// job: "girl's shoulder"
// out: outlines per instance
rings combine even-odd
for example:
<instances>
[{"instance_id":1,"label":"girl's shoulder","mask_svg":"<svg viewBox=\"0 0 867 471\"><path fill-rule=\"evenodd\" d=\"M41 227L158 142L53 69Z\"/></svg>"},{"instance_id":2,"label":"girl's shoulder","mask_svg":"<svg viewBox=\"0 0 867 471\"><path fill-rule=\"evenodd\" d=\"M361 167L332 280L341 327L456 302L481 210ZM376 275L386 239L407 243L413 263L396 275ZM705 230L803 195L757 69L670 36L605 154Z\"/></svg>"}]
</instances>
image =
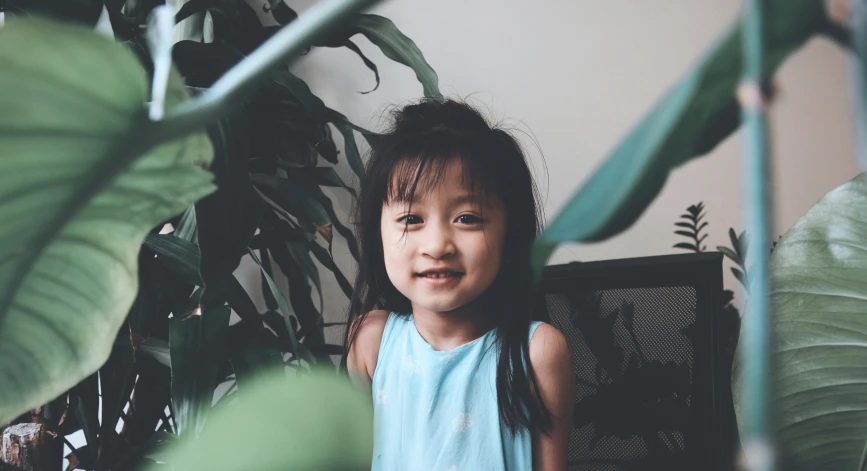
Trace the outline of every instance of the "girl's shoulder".
<instances>
[{"instance_id":1,"label":"girl's shoulder","mask_svg":"<svg viewBox=\"0 0 867 471\"><path fill-rule=\"evenodd\" d=\"M359 372L363 372L368 381L372 380L373 374L377 361L381 342L385 326L390 314L387 310L375 310L369 312L360 325L356 326L357 330L356 336L352 346L347 356L347 360L348 366Z\"/></svg>"}]
</instances>

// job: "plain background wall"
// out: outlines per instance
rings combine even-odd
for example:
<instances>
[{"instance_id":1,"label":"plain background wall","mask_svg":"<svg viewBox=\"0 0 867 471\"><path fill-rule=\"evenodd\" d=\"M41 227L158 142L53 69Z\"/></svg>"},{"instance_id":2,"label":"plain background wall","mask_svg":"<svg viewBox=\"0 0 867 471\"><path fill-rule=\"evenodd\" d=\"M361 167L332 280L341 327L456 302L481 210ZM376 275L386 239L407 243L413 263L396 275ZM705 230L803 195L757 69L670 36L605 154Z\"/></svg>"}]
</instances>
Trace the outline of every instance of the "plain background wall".
<instances>
[{"instance_id":1,"label":"plain background wall","mask_svg":"<svg viewBox=\"0 0 867 471\"><path fill-rule=\"evenodd\" d=\"M682 0L630 1L549 0L541 3L518 0L391 0L372 11L389 18L417 44L440 77L441 89L446 96L465 98L516 129L531 156L549 221L647 110L737 18L741 2L729 0ZM846 55L837 45L818 37L784 63L777 75L778 94L771 113L772 120L777 234L782 234L825 193L855 176ZM548 263L668 254L682 252L671 247L682 238L673 234L673 223L688 205L703 201L708 209L708 250L728 243L727 228L741 229L740 137L737 133L708 155L675 170L661 194L639 221L625 233L599 244L563 246ZM406 103L421 96L422 89L411 70L387 59L361 35L352 38L379 67L382 85L374 93L358 94L374 87L373 75L352 52L345 49L314 49L292 67L326 103L360 125L380 130L389 105ZM326 294L326 320L342 320L348 303L326 270L322 270ZM335 257L347 276L354 276L354 263L339 237L335 237ZM243 265L244 283L252 290L258 289L259 277L254 267ZM338 210L345 212L351 203L345 193L331 192ZM331 328L328 336L331 342L340 343L340 328ZM302 12L315 1L289 1ZM726 287L737 290L738 285L726 270ZM352 173L343 167L340 174L352 182Z\"/></svg>"}]
</instances>

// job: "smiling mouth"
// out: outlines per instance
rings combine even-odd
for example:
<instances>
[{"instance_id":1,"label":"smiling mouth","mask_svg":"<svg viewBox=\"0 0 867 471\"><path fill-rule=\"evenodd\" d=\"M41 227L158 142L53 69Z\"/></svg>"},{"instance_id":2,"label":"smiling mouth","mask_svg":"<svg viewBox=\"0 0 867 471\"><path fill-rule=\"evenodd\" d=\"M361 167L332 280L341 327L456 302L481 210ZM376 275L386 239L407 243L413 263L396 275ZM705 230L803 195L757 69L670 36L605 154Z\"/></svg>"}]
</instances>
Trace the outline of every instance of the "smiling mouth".
<instances>
[{"instance_id":1,"label":"smiling mouth","mask_svg":"<svg viewBox=\"0 0 867 471\"><path fill-rule=\"evenodd\" d=\"M430 272L428 273L416 273L415 276L420 278L431 279L437 279L454 278L459 276L464 273L458 272Z\"/></svg>"}]
</instances>

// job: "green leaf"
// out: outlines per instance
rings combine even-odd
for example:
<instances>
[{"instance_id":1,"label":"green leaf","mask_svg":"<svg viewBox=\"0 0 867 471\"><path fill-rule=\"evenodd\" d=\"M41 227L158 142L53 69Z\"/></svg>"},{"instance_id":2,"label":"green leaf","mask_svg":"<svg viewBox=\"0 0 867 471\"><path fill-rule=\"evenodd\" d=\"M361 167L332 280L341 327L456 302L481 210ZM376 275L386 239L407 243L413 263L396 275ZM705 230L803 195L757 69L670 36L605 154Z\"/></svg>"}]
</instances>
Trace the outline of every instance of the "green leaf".
<instances>
[{"instance_id":1,"label":"green leaf","mask_svg":"<svg viewBox=\"0 0 867 471\"><path fill-rule=\"evenodd\" d=\"M674 244L673 248L678 248L692 251L697 252L699 251L696 245L688 243L679 243L675 245Z\"/></svg>"},{"instance_id":2,"label":"green leaf","mask_svg":"<svg viewBox=\"0 0 867 471\"><path fill-rule=\"evenodd\" d=\"M186 209L181 218L177 226L172 233L172 235L195 244L198 244L198 234L197 236L198 228L195 207L194 205Z\"/></svg>"},{"instance_id":3,"label":"green leaf","mask_svg":"<svg viewBox=\"0 0 867 471\"><path fill-rule=\"evenodd\" d=\"M730 249L724 246L716 246L717 250L733 261L735 263L740 266L742 266L743 262L738 254Z\"/></svg>"},{"instance_id":4,"label":"green leaf","mask_svg":"<svg viewBox=\"0 0 867 471\"><path fill-rule=\"evenodd\" d=\"M283 358L279 347L280 341L275 334L268 330L264 330L257 332L250 332L239 325L234 325L229 328L229 358L237 383L246 393L246 387L251 384L254 377L260 372L280 367L283 363Z\"/></svg>"},{"instance_id":5,"label":"green leaf","mask_svg":"<svg viewBox=\"0 0 867 471\"><path fill-rule=\"evenodd\" d=\"M265 272L261 262L252 250L249 250L249 253L253 259L260 267L267 283L272 293L278 304L283 315L284 321L292 348L293 353L299 353L299 345L295 333L294 327L292 326L291 315L288 304L285 298L270 275Z\"/></svg>"},{"instance_id":6,"label":"green leaf","mask_svg":"<svg viewBox=\"0 0 867 471\"><path fill-rule=\"evenodd\" d=\"M862 174L826 195L791 228L776 247L772 261L771 299L774 311L770 349L773 361L772 394L770 399L776 413L775 436L783 462L797 465L797 469L857 471L864 468L863 455L867 438L864 427L867 405L867 291L867 174ZM737 399L750 372L741 363L734 373L734 391ZM743 410L737 410L740 423L744 420Z\"/></svg>"},{"instance_id":7,"label":"green leaf","mask_svg":"<svg viewBox=\"0 0 867 471\"><path fill-rule=\"evenodd\" d=\"M138 376L132 398L124 420L124 426L121 436L134 447L125 457L120 457L110 469L117 469L121 462L128 460L134 461L134 456L128 456L138 453L137 447L145 444L152 436L170 400L171 370L164 365L152 358L140 355L136 357L135 372Z\"/></svg>"},{"instance_id":8,"label":"green leaf","mask_svg":"<svg viewBox=\"0 0 867 471\"><path fill-rule=\"evenodd\" d=\"M147 234L143 244L157 254L157 260L186 282L195 285L202 286L202 280L199 271L199 247L193 243L170 234Z\"/></svg>"},{"instance_id":9,"label":"green leaf","mask_svg":"<svg viewBox=\"0 0 867 471\"><path fill-rule=\"evenodd\" d=\"M271 247L271 252L274 258L289 281L289 300L301 326L305 333L305 345L310 346L324 343L324 332L322 328L323 319L320 311L316 309L311 298L311 290L307 276L302 268L293 257L288 244L278 243Z\"/></svg>"},{"instance_id":10,"label":"green leaf","mask_svg":"<svg viewBox=\"0 0 867 471\"><path fill-rule=\"evenodd\" d=\"M348 124L338 121L333 123L344 138L344 148L347 161L354 173L361 179L364 174L364 165L354 137L353 128ZM345 187L354 193L349 186L343 185Z\"/></svg>"},{"instance_id":11,"label":"green leaf","mask_svg":"<svg viewBox=\"0 0 867 471\"><path fill-rule=\"evenodd\" d=\"M121 440L115 429L132 392L136 377L133 365L133 351L129 341L129 335L125 328L121 328L116 343L108 360L99 370L99 379L102 407L101 422L99 432L99 456L96 463L96 470L108 470L109 466L120 451Z\"/></svg>"},{"instance_id":12,"label":"green leaf","mask_svg":"<svg viewBox=\"0 0 867 471\"><path fill-rule=\"evenodd\" d=\"M26 16L35 15L48 16L58 20L76 22L91 28L95 27L101 14L104 0L31 0L29 1L12 1L7 8L9 14Z\"/></svg>"},{"instance_id":13,"label":"green leaf","mask_svg":"<svg viewBox=\"0 0 867 471\"><path fill-rule=\"evenodd\" d=\"M261 248L259 249L263 272L261 276L262 291L266 306L267 309L273 311L279 308L278 304L265 279L265 273L272 277L273 277L273 273L270 260L270 256L266 248Z\"/></svg>"},{"instance_id":14,"label":"green leaf","mask_svg":"<svg viewBox=\"0 0 867 471\"><path fill-rule=\"evenodd\" d=\"M214 412L210 424L196 441L179 444L166 460L180 470L206 469L216 471L250 469L251 459L255 459L255 468L263 470L358 470L369 468L372 458L372 440L373 424L370 400L345 380L330 373L316 373L287 380L282 369L258 378L239 398L239 404Z\"/></svg>"},{"instance_id":15,"label":"green leaf","mask_svg":"<svg viewBox=\"0 0 867 471\"><path fill-rule=\"evenodd\" d=\"M684 231L677 230L679 231L675 231L675 234L691 238L696 234L694 232Z\"/></svg>"},{"instance_id":16,"label":"green leaf","mask_svg":"<svg viewBox=\"0 0 867 471\"><path fill-rule=\"evenodd\" d=\"M369 93L378 89L380 84L380 76L376 64L366 57L358 46L350 40L348 39L338 45L353 51L374 74L376 83L372 90L360 93L364 94Z\"/></svg>"},{"instance_id":17,"label":"green leaf","mask_svg":"<svg viewBox=\"0 0 867 471\"><path fill-rule=\"evenodd\" d=\"M148 81L136 58L120 44L80 26L36 19L10 19L0 32L0 90L12 90L16 93L0 93L0 218L6 230L0 232L0 381L0 425L62 393L98 369L107 360L116 335L137 294L137 258L142 240L151 228L177 214L214 189L210 174L200 168L211 160L211 148L206 136L200 133L157 146L142 156L141 151L150 145L146 112ZM167 105L175 106L186 91L173 81Z\"/></svg>"},{"instance_id":18,"label":"green leaf","mask_svg":"<svg viewBox=\"0 0 867 471\"><path fill-rule=\"evenodd\" d=\"M674 224L676 225L674 226L687 228L693 231L696 231L696 227L694 224L682 222L678 222Z\"/></svg>"},{"instance_id":19,"label":"green leaf","mask_svg":"<svg viewBox=\"0 0 867 471\"><path fill-rule=\"evenodd\" d=\"M263 328L259 313L254 303L246 291L234 275L230 275L230 278L226 288L225 298L231 307L238 315L242 321L249 324L253 331L257 331Z\"/></svg>"},{"instance_id":20,"label":"green leaf","mask_svg":"<svg viewBox=\"0 0 867 471\"><path fill-rule=\"evenodd\" d=\"M248 159L249 155L250 124L245 109L225 118L208 128L216 152L212 166L218 190L196 203L196 214L199 231L199 244L201 255L199 267L204 288L201 302L206 306L220 306L224 301L228 287L233 281L233 274L259 225L264 209L264 202L256 191L249 177Z\"/></svg>"},{"instance_id":21,"label":"green leaf","mask_svg":"<svg viewBox=\"0 0 867 471\"><path fill-rule=\"evenodd\" d=\"M416 74L417 79L423 86L424 96L439 100L443 99L439 90L438 77L436 73L426 60L417 45L397 28L392 21L381 16L369 14L360 14L347 28L348 38L357 33L365 36L368 40L379 48L385 56L394 61L410 67Z\"/></svg>"},{"instance_id":22,"label":"green leaf","mask_svg":"<svg viewBox=\"0 0 867 471\"><path fill-rule=\"evenodd\" d=\"M324 248L311 241L310 246L311 252L324 267L332 271L339 286L349 300L351 298L354 291L352 285L339 269L333 259L330 253Z\"/></svg>"},{"instance_id":23,"label":"green leaf","mask_svg":"<svg viewBox=\"0 0 867 471\"><path fill-rule=\"evenodd\" d=\"M175 316L170 323L170 335L169 344L172 369L171 396L178 435L182 437L197 437L202 430L212 402L214 390L217 384L217 374L220 363L226 356L226 342L230 311L228 306L201 310L201 315L183 316Z\"/></svg>"},{"instance_id":24,"label":"green leaf","mask_svg":"<svg viewBox=\"0 0 867 471\"><path fill-rule=\"evenodd\" d=\"M672 170L705 153L738 128L739 122L735 93L741 77L742 57L739 25L735 25L653 107L606 159L600 167L568 202L535 243L533 259L537 274L558 243L570 241L601 241L620 233L632 225L659 194ZM764 76L769 78L782 62L816 33L832 28L825 11L825 2L818 0L770 0L765 3L767 23L767 47Z\"/></svg>"},{"instance_id":25,"label":"green leaf","mask_svg":"<svg viewBox=\"0 0 867 471\"><path fill-rule=\"evenodd\" d=\"M744 272L737 268L731 267L731 271L733 275L744 288L748 290L749 288L748 281Z\"/></svg>"},{"instance_id":26,"label":"green leaf","mask_svg":"<svg viewBox=\"0 0 867 471\"><path fill-rule=\"evenodd\" d=\"M171 368L171 356L168 341L158 338L152 337L149 338L139 346L140 350L158 362L170 368Z\"/></svg>"},{"instance_id":27,"label":"green leaf","mask_svg":"<svg viewBox=\"0 0 867 471\"><path fill-rule=\"evenodd\" d=\"M259 189L269 198L290 214L309 223L323 226L332 222L326 209L315 195L309 189L293 183L283 178L269 175L255 174L252 179Z\"/></svg>"}]
</instances>

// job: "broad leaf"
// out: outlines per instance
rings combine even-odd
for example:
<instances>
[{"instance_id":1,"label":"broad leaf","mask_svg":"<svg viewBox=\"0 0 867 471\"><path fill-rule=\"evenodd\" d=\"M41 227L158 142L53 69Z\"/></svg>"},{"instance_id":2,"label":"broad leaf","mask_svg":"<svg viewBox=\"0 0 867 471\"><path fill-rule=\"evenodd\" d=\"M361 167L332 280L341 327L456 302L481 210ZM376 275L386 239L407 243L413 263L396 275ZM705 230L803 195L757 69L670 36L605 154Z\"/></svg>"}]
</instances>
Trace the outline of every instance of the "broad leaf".
<instances>
[{"instance_id":1,"label":"broad leaf","mask_svg":"<svg viewBox=\"0 0 867 471\"><path fill-rule=\"evenodd\" d=\"M98 369L107 360L118 329L128 313L137 292L137 259L141 242L151 228L177 214L213 189L210 174L198 167L210 162L212 150L206 136L200 133L159 146L140 156L141 130L146 121L147 77L135 58L126 48L86 28L42 19L10 20L0 31L0 90L15 90L0 97L0 222L0 333L0 424L61 394ZM176 104L185 92L173 82L168 105Z\"/></svg>"},{"instance_id":2,"label":"broad leaf","mask_svg":"<svg viewBox=\"0 0 867 471\"><path fill-rule=\"evenodd\" d=\"M624 231L638 219L661 191L671 171L693 158L707 153L739 126L739 115L735 92L741 76L741 54L740 27L736 25L660 100L604 161L602 165L567 203L537 241L534 251L534 265L538 271L558 244L569 241L601 241ZM816 33L834 29L825 12L825 2L818 0L770 0L765 3L767 23L765 77L770 77L782 62Z\"/></svg>"},{"instance_id":3,"label":"broad leaf","mask_svg":"<svg viewBox=\"0 0 867 471\"><path fill-rule=\"evenodd\" d=\"M249 469L270 470L354 470L369 469L372 458L372 437L373 425L370 401L344 379L336 377L333 373L317 373L287 380L282 368L265 376L261 376L239 396L239 404L217 411L212 415L210 424L195 442L181 443L166 460L180 470L206 469L215 471Z\"/></svg>"},{"instance_id":4,"label":"broad leaf","mask_svg":"<svg viewBox=\"0 0 867 471\"><path fill-rule=\"evenodd\" d=\"M773 342L771 346L773 365L773 395L771 399L777 418L776 435L784 460L783 469L859 471L864 469L863 452L867 443L867 355L867 208L867 173L861 175L827 194L792 227L776 247L772 259ZM742 393L742 385L749 373L739 364L734 376L735 399ZM743 422L742 411L737 410L739 421Z\"/></svg>"},{"instance_id":5,"label":"broad leaf","mask_svg":"<svg viewBox=\"0 0 867 471\"><path fill-rule=\"evenodd\" d=\"M178 435L182 437L195 437L202 431L212 401L214 390L217 384L217 373L220 362L226 358L227 331L229 323L230 310L227 306L202 310L201 315L184 316L176 316L171 320L169 345L171 357L172 372L171 383L171 398L176 420Z\"/></svg>"}]
</instances>

